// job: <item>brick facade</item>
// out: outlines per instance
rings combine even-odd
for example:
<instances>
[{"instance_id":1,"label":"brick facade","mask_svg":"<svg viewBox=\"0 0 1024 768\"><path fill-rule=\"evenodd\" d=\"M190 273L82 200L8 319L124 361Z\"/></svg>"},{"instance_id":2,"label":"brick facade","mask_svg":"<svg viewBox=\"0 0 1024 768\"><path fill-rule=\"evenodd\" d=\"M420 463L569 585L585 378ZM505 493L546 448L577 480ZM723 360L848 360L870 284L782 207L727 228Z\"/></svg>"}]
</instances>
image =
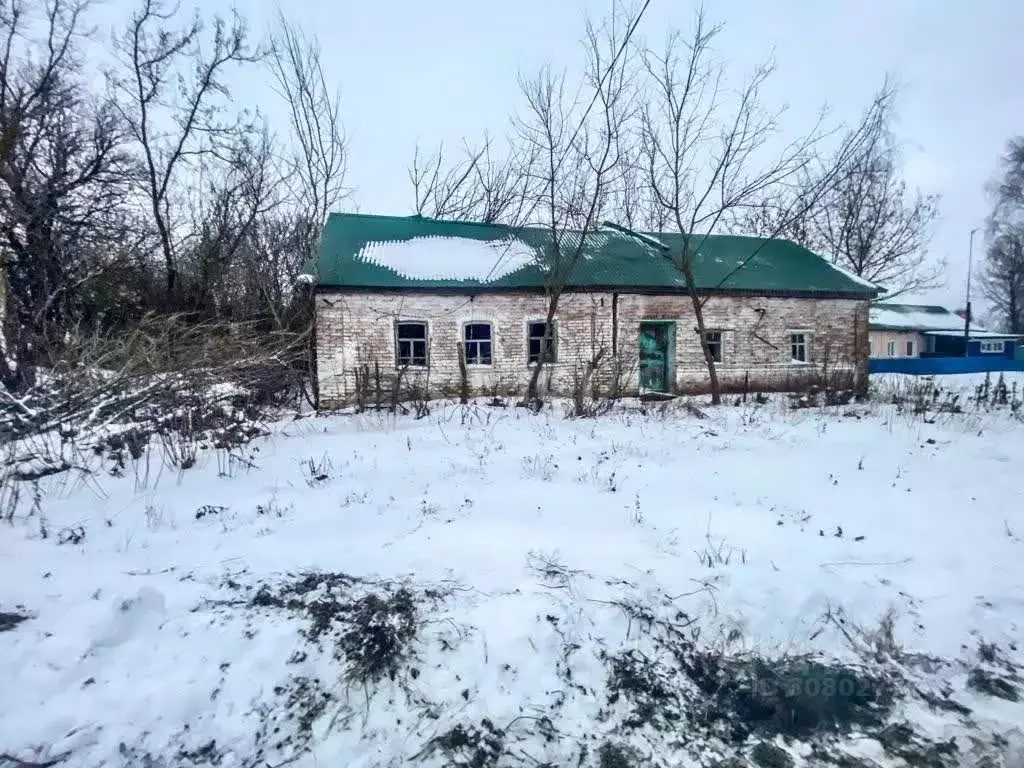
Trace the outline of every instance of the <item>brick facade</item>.
<instances>
[{"instance_id":1,"label":"brick facade","mask_svg":"<svg viewBox=\"0 0 1024 768\"><path fill-rule=\"evenodd\" d=\"M404 369L400 386L425 389L432 395L456 395L462 388L459 347L465 323L487 322L492 324L493 358L491 366L466 366L466 384L471 395L522 395L532 372L527 360L527 323L545 319L548 300L539 293L481 293L476 296L382 292L320 292L316 298L316 355L320 406L328 409L356 400L357 392L384 388L389 393L397 375L395 330L397 321L422 321L428 323L428 367ZM723 334L723 362L717 366L723 389L753 391L792 388L825 371L866 382L868 304L866 300L793 298L724 295L709 297L704 309L706 328ZM626 393L637 391L640 322L648 319L675 322L673 390L679 392L707 392L708 376L699 342L690 298L685 295L650 295L602 292L565 292L556 315L557 361L544 367L542 389L556 395L570 395L586 364L602 352L593 382L601 393L621 384ZM797 363L791 360L790 332L807 333L809 364Z\"/></svg>"}]
</instances>

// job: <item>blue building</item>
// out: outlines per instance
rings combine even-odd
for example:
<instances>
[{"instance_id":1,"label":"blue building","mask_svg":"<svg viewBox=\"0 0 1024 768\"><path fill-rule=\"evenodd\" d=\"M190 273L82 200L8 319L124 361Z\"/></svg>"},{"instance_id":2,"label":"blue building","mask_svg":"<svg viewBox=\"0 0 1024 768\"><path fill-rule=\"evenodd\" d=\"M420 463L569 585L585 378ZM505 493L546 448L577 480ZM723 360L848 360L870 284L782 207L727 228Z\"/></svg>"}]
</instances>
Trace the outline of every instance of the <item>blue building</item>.
<instances>
[{"instance_id":1,"label":"blue building","mask_svg":"<svg viewBox=\"0 0 1024 768\"><path fill-rule=\"evenodd\" d=\"M871 304L869 324L869 348L870 368L872 372L937 373L948 372L976 372L1020 369L1018 346L1022 336L988 330L972 323L966 330L963 316L940 306L881 303Z\"/></svg>"}]
</instances>

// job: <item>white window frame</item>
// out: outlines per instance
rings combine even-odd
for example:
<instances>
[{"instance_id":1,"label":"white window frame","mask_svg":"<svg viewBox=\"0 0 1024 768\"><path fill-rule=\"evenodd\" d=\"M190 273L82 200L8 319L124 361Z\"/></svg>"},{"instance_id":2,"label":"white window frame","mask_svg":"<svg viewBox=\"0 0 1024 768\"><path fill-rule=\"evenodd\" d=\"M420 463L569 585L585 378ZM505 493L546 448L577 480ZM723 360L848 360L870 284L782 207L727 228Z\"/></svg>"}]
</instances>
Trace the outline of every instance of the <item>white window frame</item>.
<instances>
[{"instance_id":1,"label":"white window frame","mask_svg":"<svg viewBox=\"0 0 1024 768\"><path fill-rule=\"evenodd\" d=\"M1001 354L1005 353L1005 340L979 340L980 352L984 354Z\"/></svg>"},{"instance_id":2,"label":"white window frame","mask_svg":"<svg viewBox=\"0 0 1024 768\"><path fill-rule=\"evenodd\" d=\"M873 356L873 342L869 338L868 343L868 355L869 357Z\"/></svg>"},{"instance_id":3,"label":"white window frame","mask_svg":"<svg viewBox=\"0 0 1024 768\"><path fill-rule=\"evenodd\" d=\"M713 361L719 364L724 364L725 360L725 333L720 330L708 329L710 330L705 330L705 342L710 344L708 337L712 335L717 335L718 339L717 342L719 349L719 358Z\"/></svg>"},{"instance_id":4,"label":"white window frame","mask_svg":"<svg viewBox=\"0 0 1024 768\"><path fill-rule=\"evenodd\" d=\"M535 319L526 321L525 328L527 366L537 365L539 361L531 359L530 343L533 339L538 338L531 335L531 326L538 324L546 324L546 319ZM553 319L551 323L551 357L544 360L544 365L549 365L557 362L558 358L558 323L557 319ZM540 337L540 343L543 345L543 337Z\"/></svg>"},{"instance_id":5,"label":"white window frame","mask_svg":"<svg viewBox=\"0 0 1024 768\"><path fill-rule=\"evenodd\" d=\"M914 340L906 340L906 357L916 357L916 344Z\"/></svg>"},{"instance_id":6,"label":"white window frame","mask_svg":"<svg viewBox=\"0 0 1024 768\"><path fill-rule=\"evenodd\" d=\"M495 350L495 339L494 324L486 320L474 320L463 322L461 332L461 341L464 357L467 367L474 368L486 368L494 366ZM470 362L469 345L476 345L477 350L477 357L479 357L479 345L484 343L488 344L490 348L489 362ZM467 338L468 328L471 326L486 326L489 332L488 339L475 339L471 340Z\"/></svg>"},{"instance_id":7,"label":"white window frame","mask_svg":"<svg viewBox=\"0 0 1024 768\"><path fill-rule=\"evenodd\" d=\"M896 342L891 340L887 342L887 356L890 358L896 358Z\"/></svg>"},{"instance_id":8,"label":"white window frame","mask_svg":"<svg viewBox=\"0 0 1024 768\"><path fill-rule=\"evenodd\" d=\"M409 319L396 321L395 326L395 363L397 369L408 368L427 368L429 364L430 344L430 327L427 321ZM403 340L413 345L422 341L424 348L423 363L412 362L417 356L413 353L414 347L410 347L409 362L402 362L401 345ZM403 339L400 328L405 325L414 325L423 326L424 330L423 338L407 337Z\"/></svg>"},{"instance_id":9,"label":"white window frame","mask_svg":"<svg viewBox=\"0 0 1024 768\"><path fill-rule=\"evenodd\" d=\"M810 362L811 358L811 332L807 330L797 329L793 329L788 332L788 338L790 349L791 362L801 364L806 364ZM802 336L803 338L801 345L803 347L804 359L800 359L793 354L794 350L798 345L793 339L797 336Z\"/></svg>"}]
</instances>

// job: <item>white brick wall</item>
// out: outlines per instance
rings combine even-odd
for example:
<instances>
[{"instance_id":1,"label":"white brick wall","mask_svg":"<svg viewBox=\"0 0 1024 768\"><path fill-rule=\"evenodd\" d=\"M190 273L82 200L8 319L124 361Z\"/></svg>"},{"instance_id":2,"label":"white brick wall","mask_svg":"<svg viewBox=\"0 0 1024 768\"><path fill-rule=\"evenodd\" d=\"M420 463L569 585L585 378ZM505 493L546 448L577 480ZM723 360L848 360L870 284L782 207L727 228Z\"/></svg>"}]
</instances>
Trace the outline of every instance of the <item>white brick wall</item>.
<instances>
[{"instance_id":1,"label":"white brick wall","mask_svg":"<svg viewBox=\"0 0 1024 768\"><path fill-rule=\"evenodd\" d=\"M460 386L458 343L466 322L491 322L493 339L493 365L467 368L467 381L472 394L523 394L532 369L527 364L527 321L545 319L548 300L541 294L517 293L462 295L380 292L320 293L316 297L317 371L321 407L330 408L355 400L357 372L369 373L371 388L379 384L388 393L396 374L395 325L398 320L423 321L429 325L429 366L425 369L408 369L402 384L426 386L432 394L458 394ZM704 309L706 327L723 332L724 362L717 367L725 389L742 389L746 377L750 391L790 386L813 370L852 370L858 362L863 376L867 353L866 300L715 296L708 299ZM541 385L555 394L571 394L574 379L598 350L605 350L596 379L607 387L613 367L613 335L616 358L629 374L626 386L635 392L640 320L676 321L675 384L677 391L707 391L707 377L689 296L565 292L556 315L558 362L546 365ZM791 363L789 334L793 330L809 331L811 366Z\"/></svg>"}]
</instances>

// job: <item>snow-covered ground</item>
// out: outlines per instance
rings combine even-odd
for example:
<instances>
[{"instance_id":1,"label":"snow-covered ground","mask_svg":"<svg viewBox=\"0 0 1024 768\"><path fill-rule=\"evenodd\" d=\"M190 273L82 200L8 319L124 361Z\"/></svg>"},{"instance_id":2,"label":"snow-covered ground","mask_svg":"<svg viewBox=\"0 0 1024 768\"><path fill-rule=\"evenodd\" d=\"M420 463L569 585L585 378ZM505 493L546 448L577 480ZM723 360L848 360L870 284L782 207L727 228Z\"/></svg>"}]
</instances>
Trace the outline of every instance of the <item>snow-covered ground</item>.
<instances>
[{"instance_id":1,"label":"snow-covered ground","mask_svg":"<svg viewBox=\"0 0 1024 768\"><path fill-rule=\"evenodd\" d=\"M758 747L802 765L824 764L813 734L789 742L768 729L698 732L692 686L721 703L684 658L795 659L805 654L864 670L867 689L899 678L906 690L878 711L880 725L911 724L898 739L866 738L867 724L838 739L837 750L873 765L900 765L901 746L913 734L937 766L970 764L990 746L1024 756L1015 726L1024 720L1017 675L1024 610L1024 424L1005 407L932 417L887 404L794 410L778 401L706 408L704 418L680 406L623 406L598 419L565 420L558 406L536 415L521 408L438 404L425 419L372 413L286 421L240 456L209 450L186 472L171 471L150 454L116 474L57 475L24 492L16 518L0 529L0 630L0 718L0 752L36 761L63 755L74 766L292 765L630 765L614 759L635 756L638 764L702 765ZM707 708L698 723L713 723L722 713Z\"/></svg>"}]
</instances>

